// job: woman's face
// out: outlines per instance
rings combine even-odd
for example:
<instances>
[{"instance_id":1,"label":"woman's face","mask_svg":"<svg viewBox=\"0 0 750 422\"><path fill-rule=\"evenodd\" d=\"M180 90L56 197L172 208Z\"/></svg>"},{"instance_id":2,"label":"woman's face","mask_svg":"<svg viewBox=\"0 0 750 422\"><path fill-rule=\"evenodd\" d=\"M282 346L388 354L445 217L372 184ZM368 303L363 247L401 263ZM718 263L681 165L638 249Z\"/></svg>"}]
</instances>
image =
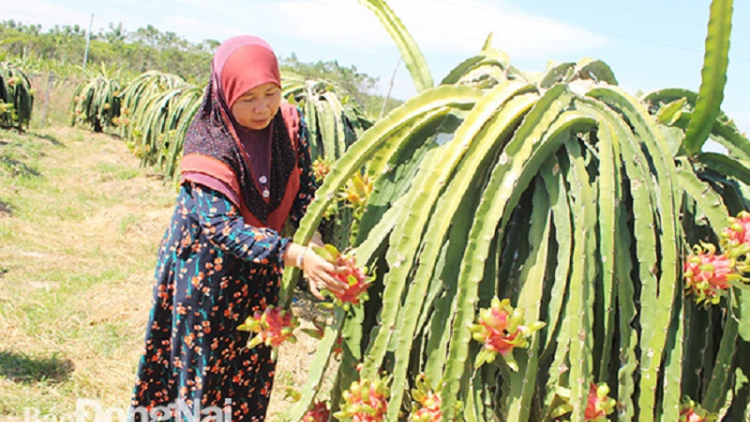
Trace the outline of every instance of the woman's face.
<instances>
[{"instance_id":1,"label":"woman's face","mask_svg":"<svg viewBox=\"0 0 750 422\"><path fill-rule=\"evenodd\" d=\"M281 91L279 87L272 83L266 83L250 90L237 99L231 107L231 111L236 121L246 128L257 130L263 129L268 126L279 109L281 98Z\"/></svg>"}]
</instances>

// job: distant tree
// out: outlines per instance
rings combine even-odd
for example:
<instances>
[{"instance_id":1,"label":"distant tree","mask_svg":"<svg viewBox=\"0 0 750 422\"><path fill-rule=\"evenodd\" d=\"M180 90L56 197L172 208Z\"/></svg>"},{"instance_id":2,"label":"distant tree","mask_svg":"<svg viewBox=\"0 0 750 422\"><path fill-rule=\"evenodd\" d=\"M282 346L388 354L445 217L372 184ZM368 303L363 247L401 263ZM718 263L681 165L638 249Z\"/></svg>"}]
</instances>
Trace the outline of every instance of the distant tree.
<instances>
[{"instance_id":1,"label":"distant tree","mask_svg":"<svg viewBox=\"0 0 750 422\"><path fill-rule=\"evenodd\" d=\"M124 43L127 35L127 31L126 31L123 26L121 22L116 25L109 23L107 32L102 31L98 34L98 38L102 39L111 44L115 45Z\"/></svg>"},{"instance_id":2,"label":"distant tree","mask_svg":"<svg viewBox=\"0 0 750 422\"><path fill-rule=\"evenodd\" d=\"M340 66L337 60L329 61L319 61L315 63L304 63L299 60L296 54L292 53L290 57L282 59L281 64L281 69L291 71L302 76L314 79L327 79L349 92L354 93L355 98L361 102L362 98L359 94L365 94L371 91L377 83L378 79L363 73L358 72L356 66L346 67Z\"/></svg>"},{"instance_id":3,"label":"distant tree","mask_svg":"<svg viewBox=\"0 0 750 422\"><path fill-rule=\"evenodd\" d=\"M293 52L290 57L281 59L281 68L307 78L328 80L348 92L362 107L367 116L371 118L377 118L383 108L383 97L374 94L373 91L379 79L358 71L356 66L345 67L340 65L337 60L329 61L319 61L315 63L303 63ZM401 103L397 100L389 100L385 108L389 110Z\"/></svg>"},{"instance_id":4,"label":"distant tree","mask_svg":"<svg viewBox=\"0 0 750 422\"><path fill-rule=\"evenodd\" d=\"M219 41L212 39L206 39L199 44L199 48L204 51L209 53L213 53L220 44L220 41Z\"/></svg>"},{"instance_id":5,"label":"distant tree","mask_svg":"<svg viewBox=\"0 0 750 422\"><path fill-rule=\"evenodd\" d=\"M87 66L98 67L104 64L108 68L122 68L124 81L128 74L132 76L151 70L180 75L188 82L198 85L206 84L210 68L210 61L213 53L220 44L218 40L208 39L195 43L171 31L163 32L150 24L132 31L126 30L122 23L110 23L107 28L91 34ZM78 25L56 25L43 33L41 25L35 24L28 25L12 20L0 21L0 39L8 41L0 45L0 55L23 60L38 58L66 65L78 66L82 63L86 48L86 30ZM343 66L334 60L303 63L293 53L289 58L282 58L280 62L282 68L306 78L329 81L346 91L360 104L365 114L372 119L379 117L383 109L387 112L401 102L396 100L390 100L384 109L384 99L373 92L379 79L359 71L355 66Z\"/></svg>"}]
</instances>

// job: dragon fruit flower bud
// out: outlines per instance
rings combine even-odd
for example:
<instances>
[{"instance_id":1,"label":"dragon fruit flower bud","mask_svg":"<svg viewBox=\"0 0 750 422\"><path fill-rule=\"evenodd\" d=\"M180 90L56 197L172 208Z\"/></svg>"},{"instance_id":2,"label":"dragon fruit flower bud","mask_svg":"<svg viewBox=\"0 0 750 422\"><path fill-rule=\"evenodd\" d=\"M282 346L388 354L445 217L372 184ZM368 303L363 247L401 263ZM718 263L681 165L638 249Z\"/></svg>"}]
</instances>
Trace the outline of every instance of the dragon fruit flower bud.
<instances>
[{"instance_id":1,"label":"dragon fruit flower bud","mask_svg":"<svg viewBox=\"0 0 750 422\"><path fill-rule=\"evenodd\" d=\"M420 374L416 380L415 389L412 389L412 396L415 402L412 406L417 409L411 414L411 422L439 422L442 420L441 409L441 399L439 390L433 390L426 378L424 374Z\"/></svg>"}]
</instances>

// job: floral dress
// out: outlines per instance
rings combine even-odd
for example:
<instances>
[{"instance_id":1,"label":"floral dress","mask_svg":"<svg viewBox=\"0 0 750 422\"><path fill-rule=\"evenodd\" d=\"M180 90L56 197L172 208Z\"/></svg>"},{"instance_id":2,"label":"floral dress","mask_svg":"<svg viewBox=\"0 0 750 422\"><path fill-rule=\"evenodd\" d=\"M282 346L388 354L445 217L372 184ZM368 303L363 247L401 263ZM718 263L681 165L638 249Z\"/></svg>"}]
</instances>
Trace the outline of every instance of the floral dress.
<instances>
[{"instance_id":1,"label":"floral dress","mask_svg":"<svg viewBox=\"0 0 750 422\"><path fill-rule=\"evenodd\" d=\"M132 419L137 421L154 420L163 413L167 420L200 420L221 410L218 420L238 422L264 420L273 384L275 363L271 357L271 350L262 344L252 349L245 348L250 334L236 329L247 317L277 302L279 286L283 268L283 256L289 241L273 230L246 224L237 207L221 192L193 183L184 183L179 193L174 213L159 250L152 308L146 333L145 346L139 365L131 409ZM300 171L300 187L287 222L296 228L314 194L315 188L305 124L300 123L298 163Z\"/></svg>"}]
</instances>

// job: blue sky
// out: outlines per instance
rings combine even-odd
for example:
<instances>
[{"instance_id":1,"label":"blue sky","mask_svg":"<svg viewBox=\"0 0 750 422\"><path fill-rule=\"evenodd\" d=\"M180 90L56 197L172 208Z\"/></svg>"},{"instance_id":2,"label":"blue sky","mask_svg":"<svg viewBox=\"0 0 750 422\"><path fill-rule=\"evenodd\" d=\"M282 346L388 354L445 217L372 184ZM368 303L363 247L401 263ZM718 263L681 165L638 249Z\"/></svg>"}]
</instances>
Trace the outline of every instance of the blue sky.
<instances>
[{"instance_id":1,"label":"blue sky","mask_svg":"<svg viewBox=\"0 0 750 422\"><path fill-rule=\"evenodd\" d=\"M389 4L415 38L426 59L436 82L464 59L477 53L489 33L493 32L493 46L509 54L513 65L525 71L543 71L549 62L576 61L586 57L602 60L612 68L621 86L631 93L676 87L698 91L709 12L710 0L632 0L626 3L604 0L389 0ZM395 68L393 96L403 99L416 94L403 64L398 65L399 52L375 16L357 0L154 0L0 0L0 17L28 23L41 23L45 29L57 24L88 27L92 12L94 32L106 28L108 24L121 22L130 31L151 24L163 31L172 31L192 41L211 39L222 40L235 34L252 33L267 39L281 58L294 53L303 61L334 60L380 79L378 91L385 94ZM745 132L750 131L750 1L735 1L728 78L723 109Z\"/></svg>"}]
</instances>

